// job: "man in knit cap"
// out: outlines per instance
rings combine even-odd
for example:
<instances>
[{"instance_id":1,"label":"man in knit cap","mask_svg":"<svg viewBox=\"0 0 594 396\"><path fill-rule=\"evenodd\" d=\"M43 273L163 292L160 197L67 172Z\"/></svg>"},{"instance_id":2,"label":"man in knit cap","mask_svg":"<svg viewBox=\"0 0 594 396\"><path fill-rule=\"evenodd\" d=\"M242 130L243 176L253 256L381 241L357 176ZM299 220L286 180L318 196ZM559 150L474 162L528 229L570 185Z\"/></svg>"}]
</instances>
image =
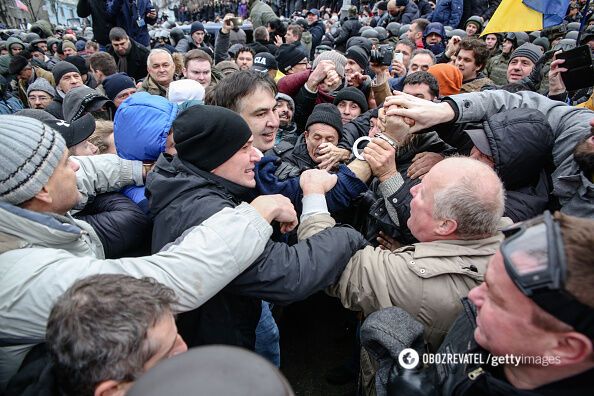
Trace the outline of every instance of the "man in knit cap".
<instances>
[{"instance_id":1,"label":"man in knit cap","mask_svg":"<svg viewBox=\"0 0 594 396\"><path fill-rule=\"evenodd\" d=\"M286 141L292 145L294 145L298 137L299 133L297 130L297 126L293 119L295 108L295 103L291 97L282 93L278 93L276 96L276 106L274 110L279 119L279 127L275 141L275 145L279 144L282 141Z\"/></svg>"},{"instance_id":2,"label":"man in knit cap","mask_svg":"<svg viewBox=\"0 0 594 396\"><path fill-rule=\"evenodd\" d=\"M367 100L362 92L358 89L354 87L348 87L339 91L336 96L333 103L337 106L341 116L342 123L345 124L351 121L368 110L368 105Z\"/></svg>"},{"instance_id":3,"label":"man in knit cap","mask_svg":"<svg viewBox=\"0 0 594 396\"><path fill-rule=\"evenodd\" d=\"M254 139L250 128L240 115L226 108L205 105L189 107L177 116L172 126L177 152L176 156L160 156L147 181L147 194L151 196L150 209L154 215L153 250L157 251L182 235L186 229L202 224L206 219L224 207L233 208L256 191L255 168L261 157L253 145ZM180 332L190 346L216 344L236 345L255 350L256 329L261 313L261 300L285 304L301 300L333 283L352 254L365 242L359 234L351 229L340 227L326 230L327 233L290 246L285 243L269 240L265 250L253 267L239 275L232 284L199 309L180 317L178 323ZM323 195L335 182L335 177L319 170L308 180L302 180L304 213L320 208L324 213L325 199ZM289 231L292 227L281 221L281 232ZM342 128L336 109L337 128ZM180 220L171 223L172 217ZM233 75L250 72L242 71Z\"/></svg>"},{"instance_id":4,"label":"man in knit cap","mask_svg":"<svg viewBox=\"0 0 594 396\"><path fill-rule=\"evenodd\" d=\"M369 66L369 58L365 50L358 46L352 46L344 53L347 60L345 67L345 75L348 85L359 88L363 91L368 93L370 89L370 79L366 77L366 71Z\"/></svg>"},{"instance_id":5,"label":"man in knit cap","mask_svg":"<svg viewBox=\"0 0 594 396\"><path fill-rule=\"evenodd\" d=\"M507 70L507 79L508 83L512 83L517 82L530 75L535 65L543 54L542 48L531 43L524 43L513 52L510 58Z\"/></svg>"},{"instance_id":6,"label":"man in knit cap","mask_svg":"<svg viewBox=\"0 0 594 396\"><path fill-rule=\"evenodd\" d=\"M33 66L28 59L20 55L15 55L11 60L9 64L9 73L17 77L18 91L19 97L23 104L27 104L27 91L30 84L31 84L40 78L44 79L52 85L54 85L54 79L51 73L37 66Z\"/></svg>"},{"instance_id":7,"label":"man in knit cap","mask_svg":"<svg viewBox=\"0 0 594 396\"><path fill-rule=\"evenodd\" d=\"M67 93L73 89L83 85L82 77L78 69L72 64L65 61L61 61L56 64L52 70L52 74L56 83L56 94L53 99L53 101L44 109L58 119L64 119L63 111L62 107L64 98Z\"/></svg>"},{"instance_id":8,"label":"man in knit cap","mask_svg":"<svg viewBox=\"0 0 594 396\"><path fill-rule=\"evenodd\" d=\"M77 52L76 47L74 43L68 40L64 40L62 43L61 48L59 45L59 48L58 53L61 60L64 60L66 57L73 56L77 55Z\"/></svg>"},{"instance_id":9,"label":"man in knit cap","mask_svg":"<svg viewBox=\"0 0 594 396\"><path fill-rule=\"evenodd\" d=\"M0 252L0 300L13 302L0 308L3 362L0 366L0 391L4 392L6 385L33 346L44 342L47 322L53 303L78 279L91 275L105 273L130 275L136 277L150 277L174 290L180 299L174 304L175 311L191 311L206 302L230 281L245 270L264 250L273 231L266 221L276 220L290 224L296 224L296 214L287 199L278 196L257 198L249 205L245 203L229 208L216 208L212 213L213 217L186 233L163 251L152 256L105 260L103 246L89 224L72 218L68 212L84 198L95 195L97 191L114 191L130 183L142 184L142 162L119 159L116 155L107 155L69 159L65 141L55 130L35 119L19 116L0 116L0 200L0 232L3 242Z\"/></svg>"},{"instance_id":10,"label":"man in knit cap","mask_svg":"<svg viewBox=\"0 0 594 396\"><path fill-rule=\"evenodd\" d=\"M176 50L183 53L187 52L193 49L200 49L208 53L211 58L214 58L214 52L212 48L206 43L205 44L206 31L203 24L199 21L192 23L190 30L190 37L185 37L178 42L176 46Z\"/></svg>"},{"instance_id":11,"label":"man in knit cap","mask_svg":"<svg viewBox=\"0 0 594 396\"><path fill-rule=\"evenodd\" d=\"M37 78L27 89L27 99L30 109L45 109L50 103L54 97L56 93L55 88L44 78Z\"/></svg>"},{"instance_id":12,"label":"man in knit cap","mask_svg":"<svg viewBox=\"0 0 594 396\"><path fill-rule=\"evenodd\" d=\"M343 132L341 116L335 105L328 103L323 103L314 107L313 111L307 120L304 133L300 135L293 147L288 147L287 144L274 146L274 153L281 158L283 162L276 170L276 175L281 179L297 176L306 169L318 168L323 159L321 157L326 151L328 145L337 146Z\"/></svg>"},{"instance_id":13,"label":"man in knit cap","mask_svg":"<svg viewBox=\"0 0 594 396\"><path fill-rule=\"evenodd\" d=\"M276 60L278 64L278 69L286 75L293 74L309 69L309 61L307 55L301 46L293 44L282 44L278 50L276 56Z\"/></svg>"},{"instance_id":14,"label":"man in knit cap","mask_svg":"<svg viewBox=\"0 0 594 396\"><path fill-rule=\"evenodd\" d=\"M119 107L122 102L132 94L136 93L137 89L132 79L124 73L118 73L105 77L102 83L106 95L114 104L116 108Z\"/></svg>"}]
</instances>

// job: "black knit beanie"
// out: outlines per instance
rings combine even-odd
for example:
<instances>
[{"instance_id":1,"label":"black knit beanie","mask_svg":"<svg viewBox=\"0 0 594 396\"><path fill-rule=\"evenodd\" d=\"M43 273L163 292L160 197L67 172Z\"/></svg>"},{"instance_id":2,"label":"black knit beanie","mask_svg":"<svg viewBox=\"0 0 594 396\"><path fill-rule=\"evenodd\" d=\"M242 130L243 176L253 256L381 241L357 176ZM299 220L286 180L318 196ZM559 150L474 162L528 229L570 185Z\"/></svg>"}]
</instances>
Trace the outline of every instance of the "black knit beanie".
<instances>
[{"instance_id":1,"label":"black knit beanie","mask_svg":"<svg viewBox=\"0 0 594 396\"><path fill-rule=\"evenodd\" d=\"M363 48L356 46L352 46L348 48L345 54L345 57L354 61L365 71L369 65L369 58L366 52Z\"/></svg>"},{"instance_id":2,"label":"black knit beanie","mask_svg":"<svg viewBox=\"0 0 594 396\"><path fill-rule=\"evenodd\" d=\"M362 113L368 112L368 104L365 96L358 88L352 87L348 87L339 91L336 96L333 102L336 107L342 100L352 101L356 103L360 108Z\"/></svg>"},{"instance_id":3,"label":"black knit beanie","mask_svg":"<svg viewBox=\"0 0 594 396\"><path fill-rule=\"evenodd\" d=\"M341 117L340 113L335 105L328 103L323 103L315 106L312 113L308 118L305 128L307 131L311 124L319 123L328 125L334 128L338 132L339 138L342 136L343 130Z\"/></svg>"},{"instance_id":4,"label":"black knit beanie","mask_svg":"<svg viewBox=\"0 0 594 396\"><path fill-rule=\"evenodd\" d=\"M188 162L205 171L211 171L231 158L249 139L252 135L250 128L240 115L230 110L219 106L198 105L192 106L180 113L174 121L172 127L176 150L179 158Z\"/></svg>"},{"instance_id":5,"label":"black knit beanie","mask_svg":"<svg viewBox=\"0 0 594 396\"><path fill-rule=\"evenodd\" d=\"M60 83L61 78L66 74L72 72L80 73L76 66L71 63L64 61L60 61L53 67L52 72L56 86Z\"/></svg>"},{"instance_id":6,"label":"black knit beanie","mask_svg":"<svg viewBox=\"0 0 594 396\"><path fill-rule=\"evenodd\" d=\"M19 55L17 55L12 57L9 64L8 70L9 74L14 75L15 75L19 74L22 70L26 68L29 63L29 62L26 57Z\"/></svg>"}]
</instances>

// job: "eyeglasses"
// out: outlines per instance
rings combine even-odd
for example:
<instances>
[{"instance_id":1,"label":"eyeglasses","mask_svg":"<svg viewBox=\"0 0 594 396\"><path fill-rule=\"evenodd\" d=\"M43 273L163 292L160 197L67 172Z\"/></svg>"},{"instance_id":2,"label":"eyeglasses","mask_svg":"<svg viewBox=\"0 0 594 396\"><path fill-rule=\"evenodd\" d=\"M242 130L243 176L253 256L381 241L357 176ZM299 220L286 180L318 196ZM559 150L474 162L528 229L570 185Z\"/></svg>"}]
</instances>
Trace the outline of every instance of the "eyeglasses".
<instances>
[{"instance_id":1,"label":"eyeglasses","mask_svg":"<svg viewBox=\"0 0 594 396\"><path fill-rule=\"evenodd\" d=\"M51 98L49 96L43 95L38 96L32 95L33 96L28 96L28 100L31 102L41 101L42 102L49 101Z\"/></svg>"},{"instance_id":2,"label":"eyeglasses","mask_svg":"<svg viewBox=\"0 0 594 396\"><path fill-rule=\"evenodd\" d=\"M506 271L520 291L535 302L538 306L558 319L573 326L578 331L594 339L594 309L580 302L564 288L567 275L566 258L559 224L553 218L547 210L543 215L531 220L519 223L503 230L506 239L502 243L500 247Z\"/></svg>"}]
</instances>

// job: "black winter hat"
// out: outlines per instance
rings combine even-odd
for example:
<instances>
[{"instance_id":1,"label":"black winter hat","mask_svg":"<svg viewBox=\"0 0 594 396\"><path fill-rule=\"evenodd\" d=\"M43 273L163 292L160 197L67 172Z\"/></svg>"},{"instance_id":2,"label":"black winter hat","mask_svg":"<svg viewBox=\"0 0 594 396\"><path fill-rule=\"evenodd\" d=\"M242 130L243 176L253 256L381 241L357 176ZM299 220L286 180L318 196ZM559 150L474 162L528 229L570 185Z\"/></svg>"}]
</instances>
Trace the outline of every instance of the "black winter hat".
<instances>
[{"instance_id":1,"label":"black winter hat","mask_svg":"<svg viewBox=\"0 0 594 396\"><path fill-rule=\"evenodd\" d=\"M334 128L338 132L339 138L342 136L343 130L342 122L340 113L335 105L328 103L323 103L315 106L310 116L308 117L305 128L307 130L313 124L320 123L328 125Z\"/></svg>"},{"instance_id":2,"label":"black winter hat","mask_svg":"<svg viewBox=\"0 0 594 396\"><path fill-rule=\"evenodd\" d=\"M364 70L368 69L369 63L369 58L365 50L358 46L352 46L345 52L345 57L354 61Z\"/></svg>"},{"instance_id":3,"label":"black winter hat","mask_svg":"<svg viewBox=\"0 0 594 396\"><path fill-rule=\"evenodd\" d=\"M191 24L190 35L190 36L197 31L205 31L204 25L200 22L199 23L198 21Z\"/></svg>"},{"instance_id":4,"label":"black winter hat","mask_svg":"<svg viewBox=\"0 0 594 396\"><path fill-rule=\"evenodd\" d=\"M80 74L80 71L71 63L64 61L60 61L53 67L52 72L56 86L60 83L61 78L66 74L71 72L75 72Z\"/></svg>"},{"instance_id":5,"label":"black winter hat","mask_svg":"<svg viewBox=\"0 0 594 396\"><path fill-rule=\"evenodd\" d=\"M174 140L179 158L189 162L200 169L210 172L229 159L247 142L252 135L250 128L240 115L230 110L222 107L205 105L199 105L190 107L180 113L174 121L172 126Z\"/></svg>"},{"instance_id":6,"label":"black winter hat","mask_svg":"<svg viewBox=\"0 0 594 396\"><path fill-rule=\"evenodd\" d=\"M19 55L17 55L12 57L9 64L8 70L9 74L14 75L16 75L20 73L29 63L29 62L26 57Z\"/></svg>"},{"instance_id":7,"label":"black winter hat","mask_svg":"<svg viewBox=\"0 0 594 396\"><path fill-rule=\"evenodd\" d=\"M279 69L281 72L285 73L292 67L307 57L301 46L297 46L293 44L284 44L279 47L276 57Z\"/></svg>"},{"instance_id":8,"label":"black winter hat","mask_svg":"<svg viewBox=\"0 0 594 396\"><path fill-rule=\"evenodd\" d=\"M336 107L342 100L352 101L356 103L360 108L362 113L368 112L368 104L364 94L357 88L353 87L348 87L339 91L336 96L333 102Z\"/></svg>"},{"instance_id":9,"label":"black winter hat","mask_svg":"<svg viewBox=\"0 0 594 396\"><path fill-rule=\"evenodd\" d=\"M77 68L81 75L89 74L88 73L88 67L86 63L86 61L82 56L76 55L72 55L74 56L68 56L63 60L72 64Z\"/></svg>"}]
</instances>

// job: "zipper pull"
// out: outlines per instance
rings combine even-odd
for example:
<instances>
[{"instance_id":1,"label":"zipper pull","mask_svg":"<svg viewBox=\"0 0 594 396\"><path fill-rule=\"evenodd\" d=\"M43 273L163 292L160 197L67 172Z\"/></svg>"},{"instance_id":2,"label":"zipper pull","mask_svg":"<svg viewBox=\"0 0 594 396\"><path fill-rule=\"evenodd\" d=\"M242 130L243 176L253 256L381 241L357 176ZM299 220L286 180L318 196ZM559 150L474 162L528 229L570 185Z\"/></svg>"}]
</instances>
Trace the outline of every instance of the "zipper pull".
<instances>
[{"instance_id":1,"label":"zipper pull","mask_svg":"<svg viewBox=\"0 0 594 396\"><path fill-rule=\"evenodd\" d=\"M480 367L478 367L478 368L468 373L468 375L469 379L473 381L483 374L484 374L484 370Z\"/></svg>"}]
</instances>

